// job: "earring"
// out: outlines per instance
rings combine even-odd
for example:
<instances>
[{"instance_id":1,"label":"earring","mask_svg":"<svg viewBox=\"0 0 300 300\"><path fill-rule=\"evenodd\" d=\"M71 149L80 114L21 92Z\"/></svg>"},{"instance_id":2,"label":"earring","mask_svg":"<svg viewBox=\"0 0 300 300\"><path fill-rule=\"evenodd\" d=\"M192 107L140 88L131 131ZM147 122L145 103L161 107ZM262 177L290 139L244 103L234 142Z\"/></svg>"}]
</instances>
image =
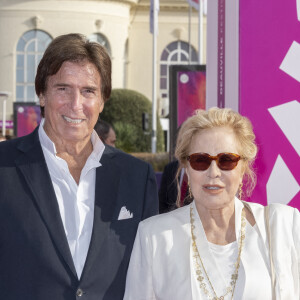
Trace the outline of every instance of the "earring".
<instances>
[{"instance_id":1,"label":"earring","mask_svg":"<svg viewBox=\"0 0 300 300\"><path fill-rule=\"evenodd\" d=\"M190 199L193 199L192 190L191 192L190 182L188 182L188 195Z\"/></svg>"},{"instance_id":2,"label":"earring","mask_svg":"<svg viewBox=\"0 0 300 300\"><path fill-rule=\"evenodd\" d=\"M242 200L243 190L242 191L243 184L242 182L239 186L239 199Z\"/></svg>"}]
</instances>

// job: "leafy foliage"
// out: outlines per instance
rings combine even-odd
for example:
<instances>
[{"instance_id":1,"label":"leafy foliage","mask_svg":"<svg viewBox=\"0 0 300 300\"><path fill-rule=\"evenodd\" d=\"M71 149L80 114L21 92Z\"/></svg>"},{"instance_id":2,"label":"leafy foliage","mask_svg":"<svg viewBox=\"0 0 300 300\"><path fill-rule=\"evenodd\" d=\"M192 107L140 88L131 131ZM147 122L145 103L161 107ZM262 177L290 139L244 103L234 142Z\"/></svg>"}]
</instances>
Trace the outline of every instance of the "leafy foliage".
<instances>
[{"instance_id":1,"label":"leafy foliage","mask_svg":"<svg viewBox=\"0 0 300 300\"><path fill-rule=\"evenodd\" d=\"M103 112L100 114L100 118L112 124L115 130L117 137L116 147L126 152L151 152L151 140L152 118L152 105L149 99L143 95L135 91L126 89L114 89L109 100L105 104ZM157 152L163 151L163 131L157 115ZM149 117L149 128L148 132L144 132L142 126L142 113L148 113Z\"/></svg>"}]
</instances>

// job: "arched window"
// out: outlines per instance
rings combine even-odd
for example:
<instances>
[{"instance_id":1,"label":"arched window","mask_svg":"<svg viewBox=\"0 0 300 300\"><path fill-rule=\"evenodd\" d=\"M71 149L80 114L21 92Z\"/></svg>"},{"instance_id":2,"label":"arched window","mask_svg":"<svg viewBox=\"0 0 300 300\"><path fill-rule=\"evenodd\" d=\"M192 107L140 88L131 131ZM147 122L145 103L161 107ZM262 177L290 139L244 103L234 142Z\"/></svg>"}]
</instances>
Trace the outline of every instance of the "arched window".
<instances>
[{"instance_id":1,"label":"arched window","mask_svg":"<svg viewBox=\"0 0 300 300\"><path fill-rule=\"evenodd\" d=\"M169 92L168 88L169 76L169 65L190 64L198 64L197 53L194 48L187 43L182 41L177 41L169 44L163 51L161 55L160 64L160 94L162 101L162 115L167 115L169 112Z\"/></svg>"},{"instance_id":2,"label":"arched window","mask_svg":"<svg viewBox=\"0 0 300 300\"><path fill-rule=\"evenodd\" d=\"M37 30L31 30L23 34L23 35L19 40L17 44L16 59L16 101L25 102L36 102L39 100L35 94L35 89L34 85L36 72L37 67L40 61L45 50L51 41L52 39L48 34L43 31Z\"/></svg>"},{"instance_id":3,"label":"arched window","mask_svg":"<svg viewBox=\"0 0 300 300\"><path fill-rule=\"evenodd\" d=\"M111 56L111 49L108 39L103 35L99 33L96 33L92 34L89 38L90 41L96 42L103 46L104 47L105 47L109 55Z\"/></svg>"}]
</instances>

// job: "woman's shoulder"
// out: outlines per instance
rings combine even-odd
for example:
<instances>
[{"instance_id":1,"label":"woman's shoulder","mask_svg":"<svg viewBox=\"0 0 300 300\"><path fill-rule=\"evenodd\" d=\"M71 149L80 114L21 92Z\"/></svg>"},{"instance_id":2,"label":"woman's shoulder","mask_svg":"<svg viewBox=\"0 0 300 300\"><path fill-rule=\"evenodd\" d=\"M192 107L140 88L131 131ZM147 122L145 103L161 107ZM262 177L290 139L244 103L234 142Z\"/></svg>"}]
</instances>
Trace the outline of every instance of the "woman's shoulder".
<instances>
[{"instance_id":1,"label":"woman's shoulder","mask_svg":"<svg viewBox=\"0 0 300 300\"><path fill-rule=\"evenodd\" d=\"M299 223L300 223L300 214L298 209L285 204L279 203L270 203L266 206L256 203L252 203L248 202L247 201L246 206L250 207L250 208L256 219L262 217L260 218L265 218L265 210L267 206L269 211L268 213L270 222L273 223L280 223L285 224L288 226L292 225L294 222Z\"/></svg>"},{"instance_id":2,"label":"woman's shoulder","mask_svg":"<svg viewBox=\"0 0 300 300\"><path fill-rule=\"evenodd\" d=\"M285 204L279 203L270 203L266 206L268 206L270 213L281 214L290 214L295 212L296 210L298 213L298 209L295 208ZM251 208L251 210L263 210L267 207L259 203L242 201L245 205Z\"/></svg>"},{"instance_id":3,"label":"woman's shoulder","mask_svg":"<svg viewBox=\"0 0 300 300\"><path fill-rule=\"evenodd\" d=\"M281 220L286 223L288 222L293 223L296 221L299 222L300 218L300 214L298 209L290 206L288 205L277 203L272 203L268 205L269 207L269 212L270 218L275 218L273 219Z\"/></svg>"},{"instance_id":4,"label":"woman's shoulder","mask_svg":"<svg viewBox=\"0 0 300 300\"><path fill-rule=\"evenodd\" d=\"M139 226L140 226L143 231L151 232L153 233L159 231L164 231L170 229L175 229L176 227L180 227L186 224L190 224L189 214L190 210L190 205L186 205L188 206L181 207L169 212L153 216L142 221Z\"/></svg>"}]
</instances>

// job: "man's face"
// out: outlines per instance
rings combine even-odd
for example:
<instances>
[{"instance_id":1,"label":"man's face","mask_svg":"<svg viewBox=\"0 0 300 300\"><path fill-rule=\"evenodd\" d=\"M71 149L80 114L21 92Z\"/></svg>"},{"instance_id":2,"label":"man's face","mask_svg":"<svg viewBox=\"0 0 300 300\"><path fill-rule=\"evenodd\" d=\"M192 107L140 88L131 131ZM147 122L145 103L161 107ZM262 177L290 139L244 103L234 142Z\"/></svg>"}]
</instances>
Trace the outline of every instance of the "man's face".
<instances>
[{"instance_id":1,"label":"man's face","mask_svg":"<svg viewBox=\"0 0 300 300\"><path fill-rule=\"evenodd\" d=\"M87 61L77 62L72 62L68 61L63 63L60 69L56 74L49 77L47 83L46 93L40 96L40 105L45 108L45 118L44 129L48 136L56 145L59 144L82 142L88 143L92 131L100 113L102 112L104 105L101 94L101 78L94 64Z\"/></svg>"}]
</instances>

